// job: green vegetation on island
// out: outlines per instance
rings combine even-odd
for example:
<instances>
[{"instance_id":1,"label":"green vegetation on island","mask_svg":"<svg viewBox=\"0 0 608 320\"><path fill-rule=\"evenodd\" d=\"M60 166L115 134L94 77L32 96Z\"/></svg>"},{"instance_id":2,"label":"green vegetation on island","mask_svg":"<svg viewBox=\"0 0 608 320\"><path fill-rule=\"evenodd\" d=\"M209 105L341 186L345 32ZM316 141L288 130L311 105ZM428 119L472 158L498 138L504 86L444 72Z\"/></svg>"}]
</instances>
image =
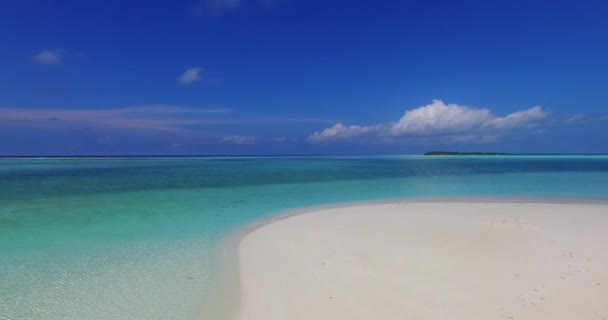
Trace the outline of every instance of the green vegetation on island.
<instances>
[{"instance_id":1,"label":"green vegetation on island","mask_svg":"<svg viewBox=\"0 0 608 320\"><path fill-rule=\"evenodd\" d=\"M425 156L432 155L447 155L452 156L457 155L455 156L466 155L476 155L489 156L506 155L510 155L509 153L495 152L463 152L443 151L431 151L424 154Z\"/></svg>"}]
</instances>

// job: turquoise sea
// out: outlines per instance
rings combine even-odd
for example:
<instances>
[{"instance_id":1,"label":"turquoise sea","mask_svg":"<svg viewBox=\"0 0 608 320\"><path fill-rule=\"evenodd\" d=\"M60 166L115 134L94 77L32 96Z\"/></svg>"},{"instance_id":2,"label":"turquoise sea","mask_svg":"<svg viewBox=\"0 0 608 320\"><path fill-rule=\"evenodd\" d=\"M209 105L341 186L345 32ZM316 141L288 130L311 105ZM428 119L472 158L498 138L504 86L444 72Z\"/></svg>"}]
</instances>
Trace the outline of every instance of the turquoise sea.
<instances>
[{"instance_id":1,"label":"turquoise sea","mask_svg":"<svg viewBox=\"0 0 608 320\"><path fill-rule=\"evenodd\" d=\"M608 156L466 156L452 157L394 156L356 157L216 157L108 158L0 158L0 320L28 319L147 319L216 319L216 310L232 303L217 280L226 264L219 263L217 252L226 235L249 223L289 209L339 202L420 197L486 197L608 200Z\"/></svg>"}]
</instances>

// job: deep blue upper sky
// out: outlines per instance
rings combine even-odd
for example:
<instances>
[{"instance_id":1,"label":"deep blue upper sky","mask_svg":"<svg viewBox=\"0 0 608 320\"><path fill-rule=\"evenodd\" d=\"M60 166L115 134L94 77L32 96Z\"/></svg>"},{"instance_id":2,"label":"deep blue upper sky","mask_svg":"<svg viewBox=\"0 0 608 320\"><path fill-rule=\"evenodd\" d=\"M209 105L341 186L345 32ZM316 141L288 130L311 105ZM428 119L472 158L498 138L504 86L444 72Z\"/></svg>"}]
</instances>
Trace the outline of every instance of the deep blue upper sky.
<instances>
[{"instance_id":1,"label":"deep blue upper sky","mask_svg":"<svg viewBox=\"0 0 608 320\"><path fill-rule=\"evenodd\" d=\"M513 152L608 152L608 115L605 96L608 88L608 1L333 1L259 0L129 1L8 1L0 5L0 155L51 154L334 154L419 153L429 149L494 150Z\"/></svg>"}]
</instances>

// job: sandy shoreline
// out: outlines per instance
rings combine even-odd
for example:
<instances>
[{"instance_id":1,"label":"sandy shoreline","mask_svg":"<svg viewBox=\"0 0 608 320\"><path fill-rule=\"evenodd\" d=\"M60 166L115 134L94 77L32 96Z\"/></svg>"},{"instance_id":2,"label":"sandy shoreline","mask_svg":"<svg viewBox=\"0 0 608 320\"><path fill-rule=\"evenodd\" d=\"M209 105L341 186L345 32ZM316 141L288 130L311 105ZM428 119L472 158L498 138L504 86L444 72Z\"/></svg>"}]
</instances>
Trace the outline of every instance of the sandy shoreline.
<instances>
[{"instance_id":1,"label":"sandy shoreline","mask_svg":"<svg viewBox=\"0 0 608 320\"><path fill-rule=\"evenodd\" d=\"M608 206L604 203L547 203L497 200L489 201L460 199L435 202L402 200L382 203L364 203L353 206L309 209L274 218L272 222L253 226L238 244L238 254L241 297L238 319L264 320L285 319L600 319L608 316L608 254L603 246L608 243Z\"/></svg>"}]
</instances>

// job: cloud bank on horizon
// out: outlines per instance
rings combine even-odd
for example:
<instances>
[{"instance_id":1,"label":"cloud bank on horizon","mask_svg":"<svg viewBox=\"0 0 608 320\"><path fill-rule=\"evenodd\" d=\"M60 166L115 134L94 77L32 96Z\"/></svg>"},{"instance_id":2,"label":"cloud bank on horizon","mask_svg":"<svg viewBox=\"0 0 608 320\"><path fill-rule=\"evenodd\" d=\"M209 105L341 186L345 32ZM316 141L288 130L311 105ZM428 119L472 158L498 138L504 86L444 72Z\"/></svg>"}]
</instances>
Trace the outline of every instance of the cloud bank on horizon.
<instances>
[{"instance_id":1,"label":"cloud bank on horizon","mask_svg":"<svg viewBox=\"0 0 608 320\"><path fill-rule=\"evenodd\" d=\"M139 141L143 144L154 145L161 142L182 147L195 146L202 144L219 144L227 146L249 146L260 142L276 143L290 141L295 142L299 139L282 138L278 142L272 132L261 140L254 134L243 131L243 126L278 127L308 126L317 123L331 124L337 119L301 117L259 116L255 117L244 115L227 108L186 107L182 106L157 104L133 106L120 108L78 109L50 108L0 108L0 141L3 133L12 132L12 139L25 136L31 137L37 144L30 144L34 150L41 149L46 150L48 145L52 145L54 140L64 140L66 148L75 140L85 140L95 147L112 142L128 139L132 143ZM8 154L15 153L8 149L1 149L0 154ZM29 153L37 154L37 150ZM88 132L85 137L82 132Z\"/></svg>"},{"instance_id":2,"label":"cloud bank on horizon","mask_svg":"<svg viewBox=\"0 0 608 320\"><path fill-rule=\"evenodd\" d=\"M314 132L306 140L311 143L328 143L342 141L392 141L411 138L441 138L453 142L488 142L495 141L510 131L534 128L540 125L542 120L546 119L549 113L540 106L534 106L528 109L514 112L505 116L498 116L488 109L484 108L477 108L455 104L447 104L440 100L436 99L430 104L406 111L402 117L397 121L380 123L371 125L345 125L339 122L323 130Z\"/></svg>"},{"instance_id":3,"label":"cloud bank on horizon","mask_svg":"<svg viewBox=\"0 0 608 320\"><path fill-rule=\"evenodd\" d=\"M608 118L583 114L563 115L550 115L548 111L538 106L500 116L488 109L455 104L447 104L440 100L434 100L431 104L408 110L397 120L368 125L346 125L335 119L267 116L263 117L250 117L226 108L187 107L171 105L146 105L118 108L92 109L60 109L0 108L0 135L11 131L15 141L25 141L24 145L31 145L31 151L10 151L21 150L18 144L0 151L6 154L37 154L54 152L37 150L60 150L55 152L72 154L99 152L106 154L149 153L160 148L169 153L241 153L264 153L278 145L292 153L324 150L322 145L333 145L337 148L351 144L374 146L416 147L451 144L474 144L485 143L492 145L503 141L516 141L554 129L605 122ZM309 135L314 127L332 125ZM266 131L251 130L252 126ZM291 129L299 126L300 133Z\"/></svg>"},{"instance_id":4,"label":"cloud bank on horizon","mask_svg":"<svg viewBox=\"0 0 608 320\"><path fill-rule=\"evenodd\" d=\"M143 105L122 108L106 109L33 109L11 108L0 108L0 125L16 127L34 127L41 128L53 126L60 122L63 127L95 127L118 128L128 128L136 130L151 130L169 132L183 132L186 125L200 124L210 120L213 115L217 116L229 113L230 109L220 108L192 108L168 105Z\"/></svg>"}]
</instances>

